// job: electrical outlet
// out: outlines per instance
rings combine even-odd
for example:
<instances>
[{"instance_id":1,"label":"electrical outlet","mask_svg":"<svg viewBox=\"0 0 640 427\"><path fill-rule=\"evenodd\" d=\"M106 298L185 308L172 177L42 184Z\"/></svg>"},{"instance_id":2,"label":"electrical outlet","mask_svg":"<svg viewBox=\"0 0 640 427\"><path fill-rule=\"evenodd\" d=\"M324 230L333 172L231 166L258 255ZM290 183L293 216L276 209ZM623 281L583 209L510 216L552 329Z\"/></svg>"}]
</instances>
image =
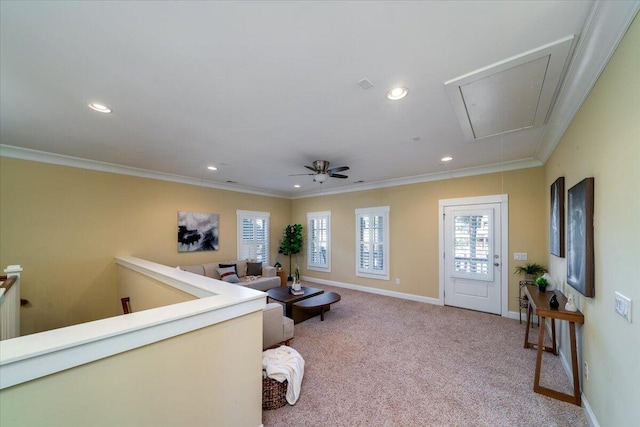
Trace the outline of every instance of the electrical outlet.
<instances>
[{"instance_id":1,"label":"electrical outlet","mask_svg":"<svg viewBox=\"0 0 640 427\"><path fill-rule=\"evenodd\" d=\"M395 280L396 285L400 285L400 278L396 278L396 282Z\"/></svg>"},{"instance_id":2,"label":"electrical outlet","mask_svg":"<svg viewBox=\"0 0 640 427\"><path fill-rule=\"evenodd\" d=\"M618 314L626 319L630 323L632 322L631 317L631 300L627 297L623 295L618 292L615 292L615 310Z\"/></svg>"},{"instance_id":3,"label":"electrical outlet","mask_svg":"<svg viewBox=\"0 0 640 427\"><path fill-rule=\"evenodd\" d=\"M589 367L587 361L584 361L584 366L583 373L585 380L588 380L589 378Z\"/></svg>"},{"instance_id":4,"label":"electrical outlet","mask_svg":"<svg viewBox=\"0 0 640 427\"><path fill-rule=\"evenodd\" d=\"M514 252L514 260L521 261L527 261L528 259L528 254L526 253L520 253Z\"/></svg>"}]
</instances>

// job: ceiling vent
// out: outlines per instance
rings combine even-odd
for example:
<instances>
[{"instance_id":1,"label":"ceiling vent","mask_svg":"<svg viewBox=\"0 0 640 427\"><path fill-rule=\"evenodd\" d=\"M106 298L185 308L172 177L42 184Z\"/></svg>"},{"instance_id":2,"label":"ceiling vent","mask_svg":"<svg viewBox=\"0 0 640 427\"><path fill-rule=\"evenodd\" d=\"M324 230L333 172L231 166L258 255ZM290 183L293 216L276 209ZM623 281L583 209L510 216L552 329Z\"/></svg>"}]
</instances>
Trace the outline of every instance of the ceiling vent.
<instances>
[{"instance_id":1,"label":"ceiling vent","mask_svg":"<svg viewBox=\"0 0 640 427\"><path fill-rule=\"evenodd\" d=\"M555 99L571 49L574 36L569 36L557 41L445 82L445 86L464 133L468 140L475 140L543 125L547 120Z\"/></svg>"}]
</instances>

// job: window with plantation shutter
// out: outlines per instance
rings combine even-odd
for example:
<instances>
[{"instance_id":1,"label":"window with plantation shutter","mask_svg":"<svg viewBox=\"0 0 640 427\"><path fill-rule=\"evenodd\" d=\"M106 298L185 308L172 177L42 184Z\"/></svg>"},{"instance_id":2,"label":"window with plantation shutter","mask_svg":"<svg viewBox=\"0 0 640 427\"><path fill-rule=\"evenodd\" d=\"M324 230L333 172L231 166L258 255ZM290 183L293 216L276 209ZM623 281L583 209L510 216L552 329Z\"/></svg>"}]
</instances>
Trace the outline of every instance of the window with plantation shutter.
<instances>
[{"instance_id":1,"label":"window with plantation shutter","mask_svg":"<svg viewBox=\"0 0 640 427\"><path fill-rule=\"evenodd\" d=\"M380 207L356 209L356 276L365 277L385 280L389 280L389 214L390 208L387 206Z\"/></svg>"},{"instance_id":2,"label":"window with plantation shutter","mask_svg":"<svg viewBox=\"0 0 640 427\"><path fill-rule=\"evenodd\" d=\"M331 224L331 212L314 212L307 214L307 269L311 270L331 272L331 250L330 246Z\"/></svg>"},{"instance_id":3,"label":"window with plantation shutter","mask_svg":"<svg viewBox=\"0 0 640 427\"><path fill-rule=\"evenodd\" d=\"M453 248L454 261L452 276L462 278L487 281L493 281L493 248L491 224L493 216L483 211L468 211L466 212L458 212L454 215Z\"/></svg>"},{"instance_id":4,"label":"window with plantation shutter","mask_svg":"<svg viewBox=\"0 0 640 427\"><path fill-rule=\"evenodd\" d=\"M269 223L270 213L266 212L244 211L237 210L237 216L238 236L237 255L238 259L254 259L258 262L262 262L264 266L269 264Z\"/></svg>"}]
</instances>

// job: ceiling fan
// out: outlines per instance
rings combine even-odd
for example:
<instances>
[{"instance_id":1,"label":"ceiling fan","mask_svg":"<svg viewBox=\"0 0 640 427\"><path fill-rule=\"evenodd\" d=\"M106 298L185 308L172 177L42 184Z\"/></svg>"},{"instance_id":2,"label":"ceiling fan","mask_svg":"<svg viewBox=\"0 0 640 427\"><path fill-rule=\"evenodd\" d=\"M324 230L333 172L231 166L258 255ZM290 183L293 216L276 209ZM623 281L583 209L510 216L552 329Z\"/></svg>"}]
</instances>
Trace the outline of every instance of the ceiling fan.
<instances>
[{"instance_id":1,"label":"ceiling fan","mask_svg":"<svg viewBox=\"0 0 640 427\"><path fill-rule=\"evenodd\" d=\"M288 176L293 176L308 175L313 176L314 182L318 182L322 184L324 182L330 177L344 179L348 178L348 176L337 173L349 170L349 166L343 166L339 167L329 168L329 161L323 160L317 160L313 162L313 166L304 166L315 173L301 174L294 174Z\"/></svg>"}]
</instances>

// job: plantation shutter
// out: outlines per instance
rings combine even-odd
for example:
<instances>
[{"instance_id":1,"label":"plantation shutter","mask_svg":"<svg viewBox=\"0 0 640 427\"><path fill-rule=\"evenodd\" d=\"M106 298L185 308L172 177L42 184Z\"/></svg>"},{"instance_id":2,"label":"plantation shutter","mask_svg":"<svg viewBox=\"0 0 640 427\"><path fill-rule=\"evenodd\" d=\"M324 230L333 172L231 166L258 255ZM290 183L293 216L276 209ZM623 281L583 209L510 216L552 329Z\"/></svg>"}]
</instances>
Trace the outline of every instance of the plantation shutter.
<instances>
[{"instance_id":1,"label":"plantation shutter","mask_svg":"<svg viewBox=\"0 0 640 427\"><path fill-rule=\"evenodd\" d=\"M467 278L476 280L493 281L493 270L492 262L493 252L492 231L490 227L492 216L489 211L481 211L475 212L471 211L464 214L456 214L454 217L454 266L453 277Z\"/></svg>"},{"instance_id":2,"label":"plantation shutter","mask_svg":"<svg viewBox=\"0 0 640 427\"><path fill-rule=\"evenodd\" d=\"M269 222L270 214L267 212L237 211L238 231L238 259L253 259L266 265L269 265Z\"/></svg>"},{"instance_id":3,"label":"plantation shutter","mask_svg":"<svg viewBox=\"0 0 640 427\"><path fill-rule=\"evenodd\" d=\"M314 270L326 271L330 271L330 212L316 212L307 214L308 235L307 242L307 268Z\"/></svg>"},{"instance_id":4,"label":"plantation shutter","mask_svg":"<svg viewBox=\"0 0 640 427\"><path fill-rule=\"evenodd\" d=\"M356 274L368 277L388 279L388 263L389 253L388 249L389 209L388 207L379 208L361 209L356 210L357 222L356 228L357 230L356 244L358 249L356 262L357 266Z\"/></svg>"}]
</instances>

